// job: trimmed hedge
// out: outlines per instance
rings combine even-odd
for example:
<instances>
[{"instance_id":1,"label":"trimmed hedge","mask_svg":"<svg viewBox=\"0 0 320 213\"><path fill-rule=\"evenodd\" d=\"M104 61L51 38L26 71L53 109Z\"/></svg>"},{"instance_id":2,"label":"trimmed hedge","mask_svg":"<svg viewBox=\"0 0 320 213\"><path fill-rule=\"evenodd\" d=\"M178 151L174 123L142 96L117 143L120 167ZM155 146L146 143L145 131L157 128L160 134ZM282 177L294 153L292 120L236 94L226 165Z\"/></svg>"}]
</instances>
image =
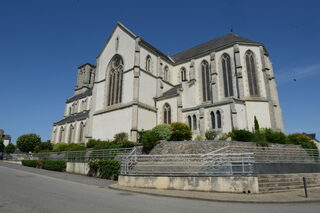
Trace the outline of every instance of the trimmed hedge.
<instances>
[{"instance_id":1,"label":"trimmed hedge","mask_svg":"<svg viewBox=\"0 0 320 213\"><path fill-rule=\"evenodd\" d=\"M21 161L23 166L33 167L36 168L37 167L37 163L36 160L23 160Z\"/></svg>"},{"instance_id":2,"label":"trimmed hedge","mask_svg":"<svg viewBox=\"0 0 320 213\"><path fill-rule=\"evenodd\" d=\"M41 168L43 169L57 171L61 171L59 172L65 171L66 167L66 162L62 160L43 160L41 163Z\"/></svg>"},{"instance_id":3,"label":"trimmed hedge","mask_svg":"<svg viewBox=\"0 0 320 213\"><path fill-rule=\"evenodd\" d=\"M116 180L118 179L118 176L120 172L120 164L118 161L114 160L102 160L98 162L98 171L101 178Z\"/></svg>"}]
</instances>

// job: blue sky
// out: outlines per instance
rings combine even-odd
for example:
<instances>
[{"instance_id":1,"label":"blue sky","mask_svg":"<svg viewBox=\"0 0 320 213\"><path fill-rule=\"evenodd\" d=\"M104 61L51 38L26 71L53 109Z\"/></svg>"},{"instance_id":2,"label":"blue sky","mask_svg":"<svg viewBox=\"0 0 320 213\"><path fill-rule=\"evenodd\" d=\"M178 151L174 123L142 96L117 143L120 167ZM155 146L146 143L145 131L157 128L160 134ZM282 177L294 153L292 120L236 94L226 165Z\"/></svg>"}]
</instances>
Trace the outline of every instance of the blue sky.
<instances>
[{"instance_id":1,"label":"blue sky","mask_svg":"<svg viewBox=\"0 0 320 213\"><path fill-rule=\"evenodd\" d=\"M159 49L169 55L228 33L233 25L234 32L250 39L264 43L270 54L277 80L286 133L299 132L315 132L320 139L320 123L319 119L320 99L320 17L319 12L320 4L316 1L259 1L255 0L195 1L115 1L81 0L1 0L0 8L0 127L15 140L19 135L32 132L39 134L43 141L50 139L52 123L62 118L65 99L72 96L75 84L77 67L85 62L95 63L95 59L118 20L119 21Z\"/></svg>"}]
</instances>

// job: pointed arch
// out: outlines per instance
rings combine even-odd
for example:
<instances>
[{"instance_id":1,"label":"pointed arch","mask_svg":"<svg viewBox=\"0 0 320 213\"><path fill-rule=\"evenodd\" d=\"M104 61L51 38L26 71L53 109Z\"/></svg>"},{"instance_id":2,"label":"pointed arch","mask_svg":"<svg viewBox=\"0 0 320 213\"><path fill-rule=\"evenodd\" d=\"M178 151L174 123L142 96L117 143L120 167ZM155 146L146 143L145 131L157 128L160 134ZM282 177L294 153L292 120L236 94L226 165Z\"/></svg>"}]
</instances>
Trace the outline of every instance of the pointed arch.
<instances>
[{"instance_id":1,"label":"pointed arch","mask_svg":"<svg viewBox=\"0 0 320 213\"><path fill-rule=\"evenodd\" d=\"M182 82L185 81L187 81L187 77L186 70L183 66L180 70L180 77Z\"/></svg>"},{"instance_id":2,"label":"pointed arch","mask_svg":"<svg viewBox=\"0 0 320 213\"><path fill-rule=\"evenodd\" d=\"M192 119L190 115L188 117L188 124L190 129L192 129Z\"/></svg>"},{"instance_id":3,"label":"pointed arch","mask_svg":"<svg viewBox=\"0 0 320 213\"><path fill-rule=\"evenodd\" d=\"M166 124L170 124L171 122L171 108L169 104L167 103L166 103L163 108L164 118L164 123Z\"/></svg>"},{"instance_id":4,"label":"pointed arch","mask_svg":"<svg viewBox=\"0 0 320 213\"><path fill-rule=\"evenodd\" d=\"M209 65L207 61L205 60L203 60L201 64L202 83L203 91L202 90L203 95L203 102L211 100L210 78L210 74Z\"/></svg>"},{"instance_id":5,"label":"pointed arch","mask_svg":"<svg viewBox=\"0 0 320 213\"><path fill-rule=\"evenodd\" d=\"M194 116L192 117L193 119L193 123L192 121L193 125L193 130L196 130L197 128L197 119L196 115L192 115Z\"/></svg>"},{"instance_id":6,"label":"pointed arch","mask_svg":"<svg viewBox=\"0 0 320 213\"><path fill-rule=\"evenodd\" d=\"M248 79L249 91L251 96L259 96L259 91L257 79L256 64L255 65L254 55L252 51L250 50L248 50L245 55L246 61L247 75Z\"/></svg>"},{"instance_id":7,"label":"pointed arch","mask_svg":"<svg viewBox=\"0 0 320 213\"><path fill-rule=\"evenodd\" d=\"M108 81L108 89L107 106L108 106L116 104L121 103L122 99L122 89L123 73L124 65L122 57L119 55L115 55L110 62L107 69Z\"/></svg>"},{"instance_id":8,"label":"pointed arch","mask_svg":"<svg viewBox=\"0 0 320 213\"><path fill-rule=\"evenodd\" d=\"M233 85L233 80L231 66L231 62L229 54L224 53L221 59L222 67L223 77L224 89L224 93L225 97L227 97L234 96Z\"/></svg>"},{"instance_id":9,"label":"pointed arch","mask_svg":"<svg viewBox=\"0 0 320 213\"><path fill-rule=\"evenodd\" d=\"M149 54L146 58L146 71L148 72L152 72L152 60L150 55Z\"/></svg>"},{"instance_id":10,"label":"pointed arch","mask_svg":"<svg viewBox=\"0 0 320 213\"><path fill-rule=\"evenodd\" d=\"M216 113L217 119L217 128L221 128L222 127L221 114L219 110L218 109Z\"/></svg>"},{"instance_id":11,"label":"pointed arch","mask_svg":"<svg viewBox=\"0 0 320 213\"><path fill-rule=\"evenodd\" d=\"M216 128L215 115L213 111L210 113L211 121L211 128L214 129Z\"/></svg>"}]
</instances>

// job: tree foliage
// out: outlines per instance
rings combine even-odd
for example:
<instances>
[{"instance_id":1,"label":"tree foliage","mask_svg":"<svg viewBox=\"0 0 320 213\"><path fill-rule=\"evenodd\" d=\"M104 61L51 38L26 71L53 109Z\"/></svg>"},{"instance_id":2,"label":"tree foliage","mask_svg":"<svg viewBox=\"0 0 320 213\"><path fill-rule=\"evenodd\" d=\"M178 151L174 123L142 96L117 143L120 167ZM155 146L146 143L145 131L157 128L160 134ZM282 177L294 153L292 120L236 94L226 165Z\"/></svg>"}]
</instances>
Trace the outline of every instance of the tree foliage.
<instances>
[{"instance_id":1,"label":"tree foliage","mask_svg":"<svg viewBox=\"0 0 320 213\"><path fill-rule=\"evenodd\" d=\"M178 122L173 122L175 123L171 123L172 131L171 140L174 141L178 141L191 140L192 138L192 132L188 125L184 123Z\"/></svg>"},{"instance_id":2,"label":"tree foliage","mask_svg":"<svg viewBox=\"0 0 320 213\"><path fill-rule=\"evenodd\" d=\"M15 145L10 143L10 144L7 145L4 149L7 154L15 153L13 152L16 150L16 146Z\"/></svg>"},{"instance_id":3,"label":"tree foliage","mask_svg":"<svg viewBox=\"0 0 320 213\"><path fill-rule=\"evenodd\" d=\"M20 151L25 152L33 152L36 145L39 145L37 144L41 143L41 137L39 135L32 133L28 134L25 134L18 137L17 142L17 149L18 147Z\"/></svg>"}]
</instances>

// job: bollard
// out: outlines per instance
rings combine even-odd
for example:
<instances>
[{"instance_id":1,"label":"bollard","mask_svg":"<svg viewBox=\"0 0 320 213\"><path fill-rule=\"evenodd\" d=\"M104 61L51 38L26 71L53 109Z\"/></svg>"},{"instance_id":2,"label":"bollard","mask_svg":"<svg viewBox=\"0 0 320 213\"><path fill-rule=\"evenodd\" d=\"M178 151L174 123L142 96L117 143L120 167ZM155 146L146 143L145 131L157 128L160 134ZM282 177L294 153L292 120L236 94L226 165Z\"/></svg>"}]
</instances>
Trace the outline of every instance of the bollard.
<instances>
[{"instance_id":1,"label":"bollard","mask_svg":"<svg viewBox=\"0 0 320 213\"><path fill-rule=\"evenodd\" d=\"M306 179L307 178L303 177L303 181L305 194L305 197L308 198L307 186Z\"/></svg>"}]
</instances>

